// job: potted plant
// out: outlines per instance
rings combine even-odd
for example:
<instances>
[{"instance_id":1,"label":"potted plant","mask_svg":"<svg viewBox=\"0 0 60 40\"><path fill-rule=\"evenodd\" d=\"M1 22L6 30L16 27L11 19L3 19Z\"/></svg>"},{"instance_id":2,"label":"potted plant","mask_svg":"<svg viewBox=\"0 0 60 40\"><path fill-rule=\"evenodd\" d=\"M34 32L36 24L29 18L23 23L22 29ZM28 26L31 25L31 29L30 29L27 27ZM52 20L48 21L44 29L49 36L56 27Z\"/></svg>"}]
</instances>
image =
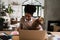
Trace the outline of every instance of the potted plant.
<instances>
[{"instance_id":1,"label":"potted plant","mask_svg":"<svg viewBox=\"0 0 60 40\"><path fill-rule=\"evenodd\" d=\"M5 12L9 13L9 14L13 13L13 9L12 9L10 4L9 3L8 8L6 8Z\"/></svg>"}]
</instances>

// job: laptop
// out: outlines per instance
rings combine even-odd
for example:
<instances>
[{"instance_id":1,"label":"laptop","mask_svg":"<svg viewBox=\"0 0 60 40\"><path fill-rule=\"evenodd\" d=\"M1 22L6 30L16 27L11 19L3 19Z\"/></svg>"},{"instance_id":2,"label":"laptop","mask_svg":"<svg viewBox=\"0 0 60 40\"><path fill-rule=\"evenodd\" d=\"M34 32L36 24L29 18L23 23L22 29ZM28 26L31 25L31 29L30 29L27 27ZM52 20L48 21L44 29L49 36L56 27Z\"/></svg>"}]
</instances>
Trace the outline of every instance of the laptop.
<instances>
[{"instance_id":1,"label":"laptop","mask_svg":"<svg viewBox=\"0 0 60 40\"><path fill-rule=\"evenodd\" d=\"M45 37L46 31L42 31L36 30L20 30L19 33L20 33L19 37L20 35L20 40L45 40Z\"/></svg>"}]
</instances>

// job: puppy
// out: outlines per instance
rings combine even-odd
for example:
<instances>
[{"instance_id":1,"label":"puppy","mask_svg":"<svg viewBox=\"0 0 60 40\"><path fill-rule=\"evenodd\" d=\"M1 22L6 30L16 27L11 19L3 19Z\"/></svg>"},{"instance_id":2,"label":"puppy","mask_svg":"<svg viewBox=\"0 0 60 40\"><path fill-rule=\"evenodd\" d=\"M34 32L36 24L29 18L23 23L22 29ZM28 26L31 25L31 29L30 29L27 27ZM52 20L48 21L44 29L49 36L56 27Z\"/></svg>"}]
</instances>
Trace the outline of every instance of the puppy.
<instances>
[{"instance_id":1,"label":"puppy","mask_svg":"<svg viewBox=\"0 0 60 40\"><path fill-rule=\"evenodd\" d=\"M32 26L28 29L31 30L39 30L40 29L39 25L41 25L41 23L39 19L36 19L32 24Z\"/></svg>"}]
</instances>

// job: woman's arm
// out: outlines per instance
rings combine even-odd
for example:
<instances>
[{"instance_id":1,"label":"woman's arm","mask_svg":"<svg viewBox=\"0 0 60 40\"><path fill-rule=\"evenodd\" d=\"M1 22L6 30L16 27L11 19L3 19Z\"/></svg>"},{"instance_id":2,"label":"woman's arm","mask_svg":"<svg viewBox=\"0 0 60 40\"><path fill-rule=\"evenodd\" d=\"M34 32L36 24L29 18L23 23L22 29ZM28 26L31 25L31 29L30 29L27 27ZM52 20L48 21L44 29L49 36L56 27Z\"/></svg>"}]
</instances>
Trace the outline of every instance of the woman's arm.
<instances>
[{"instance_id":1,"label":"woman's arm","mask_svg":"<svg viewBox=\"0 0 60 40\"><path fill-rule=\"evenodd\" d=\"M33 31L34 30L43 30L41 23L39 20L40 19L36 19L32 24Z\"/></svg>"}]
</instances>

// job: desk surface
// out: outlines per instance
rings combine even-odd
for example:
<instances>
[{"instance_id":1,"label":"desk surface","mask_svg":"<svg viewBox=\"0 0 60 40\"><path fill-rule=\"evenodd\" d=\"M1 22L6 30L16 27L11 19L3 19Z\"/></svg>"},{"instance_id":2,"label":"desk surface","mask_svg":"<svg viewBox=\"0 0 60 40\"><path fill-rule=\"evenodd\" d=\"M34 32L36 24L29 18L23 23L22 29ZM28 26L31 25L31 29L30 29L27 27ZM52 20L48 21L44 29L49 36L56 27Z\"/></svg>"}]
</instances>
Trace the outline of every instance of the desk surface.
<instances>
[{"instance_id":1,"label":"desk surface","mask_svg":"<svg viewBox=\"0 0 60 40\"><path fill-rule=\"evenodd\" d=\"M50 32L54 35L59 35L60 37L60 32Z\"/></svg>"},{"instance_id":2,"label":"desk surface","mask_svg":"<svg viewBox=\"0 0 60 40\"><path fill-rule=\"evenodd\" d=\"M48 35L48 40L58 40L58 37L60 40L60 32L51 32L52 35Z\"/></svg>"},{"instance_id":3,"label":"desk surface","mask_svg":"<svg viewBox=\"0 0 60 40\"><path fill-rule=\"evenodd\" d=\"M12 39L15 40L19 40L19 35L13 35ZM4 32L8 34L8 35L12 33L10 32L14 32L12 31L0 31L0 33L3 33Z\"/></svg>"}]
</instances>

